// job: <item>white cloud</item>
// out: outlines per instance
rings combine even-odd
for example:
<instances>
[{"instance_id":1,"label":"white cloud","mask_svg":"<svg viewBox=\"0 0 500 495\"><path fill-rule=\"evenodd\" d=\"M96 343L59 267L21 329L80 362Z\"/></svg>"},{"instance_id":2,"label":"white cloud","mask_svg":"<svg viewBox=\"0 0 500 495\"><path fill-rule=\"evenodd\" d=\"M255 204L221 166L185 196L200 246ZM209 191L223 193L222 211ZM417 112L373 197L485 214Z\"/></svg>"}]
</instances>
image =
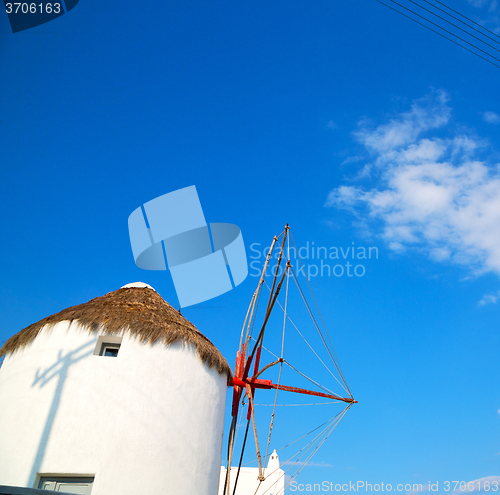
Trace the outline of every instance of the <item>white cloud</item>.
<instances>
[{"instance_id":1,"label":"white cloud","mask_svg":"<svg viewBox=\"0 0 500 495\"><path fill-rule=\"evenodd\" d=\"M415 248L426 253L433 260L451 262L468 266L476 274L490 271L500 275L500 167L489 165L476 156L485 145L484 141L462 130L454 132L451 128L451 109L448 105L448 95L442 91L434 91L429 95L412 103L411 110L400 114L386 123L373 128L364 119L354 135L374 159L362 169L370 168L370 177L375 183L368 188L346 185L338 186L328 194L326 206L348 209L386 241L391 250L400 251ZM447 137L442 136L447 130Z\"/></svg>"},{"instance_id":2,"label":"white cloud","mask_svg":"<svg viewBox=\"0 0 500 495\"><path fill-rule=\"evenodd\" d=\"M281 465L282 469L285 466L297 467L302 466L313 467L317 467L328 468L333 467L333 465L325 462L319 462L321 463L316 462L308 461L310 462L304 461L295 461L291 460L286 462Z\"/></svg>"},{"instance_id":3,"label":"white cloud","mask_svg":"<svg viewBox=\"0 0 500 495\"><path fill-rule=\"evenodd\" d=\"M480 8L481 8L488 4L492 0L468 0L469 3L475 7Z\"/></svg>"},{"instance_id":4,"label":"white cloud","mask_svg":"<svg viewBox=\"0 0 500 495\"><path fill-rule=\"evenodd\" d=\"M370 151L381 153L402 146L407 145L415 141L418 136L424 131L431 129L440 127L448 122L450 115L450 109L446 104L448 100L448 95L443 91L438 91L429 96L423 98L414 102L409 112L403 113L396 118L391 120L388 124L381 125L374 130L369 129L369 122L365 119L359 122L359 129L355 134L359 141L363 143Z\"/></svg>"},{"instance_id":5,"label":"white cloud","mask_svg":"<svg viewBox=\"0 0 500 495\"><path fill-rule=\"evenodd\" d=\"M337 124L332 120L330 120L327 125L327 129L328 128L332 130L334 130L338 128Z\"/></svg>"},{"instance_id":6,"label":"white cloud","mask_svg":"<svg viewBox=\"0 0 500 495\"><path fill-rule=\"evenodd\" d=\"M475 7L480 8L487 8L489 12L493 12L497 9L498 5L498 1L496 0L468 0L469 3Z\"/></svg>"},{"instance_id":7,"label":"white cloud","mask_svg":"<svg viewBox=\"0 0 500 495\"><path fill-rule=\"evenodd\" d=\"M500 289L497 293L484 295L482 299L479 301L479 305L484 305L492 303L495 304L499 299L500 301Z\"/></svg>"},{"instance_id":8,"label":"white cloud","mask_svg":"<svg viewBox=\"0 0 500 495\"><path fill-rule=\"evenodd\" d=\"M493 34L497 34L500 32L499 23L500 25L499 9L499 5L498 0L468 0L468 3L477 8L481 10L480 14L478 11L479 17L474 15L475 20L483 27L488 26L493 30Z\"/></svg>"},{"instance_id":9,"label":"white cloud","mask_svg":"<svg viewBox=\"0 0 500 495\"><path fill-rule=\"evenodd\" d=\"M355 156L350 156L343 160L340 165L342 166L351 163L355 163L363 160L364 158L363 156L359 156L353 155Z\"/></svg>"},{"instance_id":10,"label":"white cloud","mask_svg":"<svg viewBox=\"0 0 500 495\"><path fill-rule=\"evenodd\" d=\"M496 113L491 111L487 111L482 114L483 116L483 120L488 123L493 124L499 124L500 122L500 116Z\"/></svg>"}]
</instances>

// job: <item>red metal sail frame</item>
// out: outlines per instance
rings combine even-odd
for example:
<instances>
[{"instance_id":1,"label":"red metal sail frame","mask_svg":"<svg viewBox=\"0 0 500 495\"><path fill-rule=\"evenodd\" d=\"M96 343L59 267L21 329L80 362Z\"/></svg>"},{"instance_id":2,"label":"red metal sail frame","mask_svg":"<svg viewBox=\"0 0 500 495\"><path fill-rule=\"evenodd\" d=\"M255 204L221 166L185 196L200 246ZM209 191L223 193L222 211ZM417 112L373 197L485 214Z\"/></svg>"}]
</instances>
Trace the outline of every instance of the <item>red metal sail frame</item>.
<instances>
[{"instance_id":1,"label":"red metal sail frame","mask_svg":"<svg viewBox=\"0 0 500 495\"><path fill-rule=\"evenodd\" d=\"M242 351L238 351L236 361L234 375L230 383L233 388L232 417L237 416L239 407L239 403L244 390L249 384L253 397L255 394L255 389L273 389L321 397L348 403L356 403L359 402L350 397L346 398L335 395L279 384L275 384L270 380L264 380L256 378L260 373L255 372L258 368L260 357L260 351L261 347L258 348L254 368L254 376L250 377L244 377L244 369L251 367L252 356L249 356L245 364L245 355L246 345L244 345ZM251 409L249 404L249 410L246 418L250 420Z\"/></svg>"}]
</instances>

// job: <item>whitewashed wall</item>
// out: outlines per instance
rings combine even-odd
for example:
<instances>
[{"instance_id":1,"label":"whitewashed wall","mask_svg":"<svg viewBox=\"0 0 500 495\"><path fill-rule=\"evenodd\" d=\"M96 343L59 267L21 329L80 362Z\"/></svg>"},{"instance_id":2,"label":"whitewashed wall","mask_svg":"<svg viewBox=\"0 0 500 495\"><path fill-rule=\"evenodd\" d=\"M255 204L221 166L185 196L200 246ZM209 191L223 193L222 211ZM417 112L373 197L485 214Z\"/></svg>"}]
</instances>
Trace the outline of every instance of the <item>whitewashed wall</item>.
<instances>
[{"instance_id":1,"label":"whitewashed wall","mask_svg":"<svg viewBox=\"0 0 500 495\"><path fill-rule=\"evenodd\" d=\"M0 371L0 484L33 487L37 485L39 474L96 476L91 495L161 495L216 495L218 490L227 377L203 364L192 346L178 343L170 346L142 344L125 333L117 358L94 355L98 334L91 334L78 326L62 322L48 331L43 331L29 346L7 357Z\"/></svg>"},{"instance_id":2,"label":"whitewashed wall","mask_svg":"<svg viewBox=\"0 0 500 495\"><path fill-rule=\"evenodd\" d=\"M265 480L260 483L258 479L258 468L241 468L236 489L236 495L283 495L285 482L285 473L280 467L278 456L275 451L270 456L267 467L264 471ZM220 476L219 495L225 495L223 492L227 469L222 466ZM231 468L230 478L231 494L233 493L236 478L238 470L237 466Z\"/></svg>"}]
</instances>

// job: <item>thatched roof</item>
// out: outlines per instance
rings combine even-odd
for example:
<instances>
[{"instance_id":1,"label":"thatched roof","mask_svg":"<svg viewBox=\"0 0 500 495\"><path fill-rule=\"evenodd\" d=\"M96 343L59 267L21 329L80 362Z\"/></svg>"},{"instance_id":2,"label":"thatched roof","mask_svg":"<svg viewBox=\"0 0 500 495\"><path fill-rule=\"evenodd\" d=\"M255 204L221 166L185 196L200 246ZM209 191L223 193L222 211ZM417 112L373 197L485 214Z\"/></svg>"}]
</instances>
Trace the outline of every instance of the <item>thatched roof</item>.
<instances>
[{"instance_id":1,"label":"thatched roof","mask_svg":"<svg viewBox=\"0 0 500 495\"><path fill-rule=\"evenodd\" d=\"M125 287L93 299L86 303L71 307L51 316L45 318L27 327L9 339L0 350L0 356L13 352L25 346L35 339L43 327L50 326L63 321L77 322L91 332L99 331L108 334L116 334L124 330L130 334L138 337L141 342L152 344L158 342L168 345L178 341L188 342L194 345L200 357L210 368L215 367L220 374L224 373L231 377L231 370L226 360L214 345L190 322L161 297L154 289L143 287Z\"/></svg>"}]
</instances>

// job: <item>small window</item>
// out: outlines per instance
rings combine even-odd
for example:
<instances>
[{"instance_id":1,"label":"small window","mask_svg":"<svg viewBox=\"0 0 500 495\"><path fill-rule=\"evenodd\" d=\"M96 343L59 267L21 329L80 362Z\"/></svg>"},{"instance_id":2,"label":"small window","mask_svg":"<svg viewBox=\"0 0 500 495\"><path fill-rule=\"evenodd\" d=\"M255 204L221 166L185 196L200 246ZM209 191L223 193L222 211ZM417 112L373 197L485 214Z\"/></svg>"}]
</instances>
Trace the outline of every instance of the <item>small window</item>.
<instances>
[{"instance_id":1,"label":"small window","mask_svg":"<svg viewBox=\"0 0 500 495\"><path fill-rule=\"evenodd\" d=\"M117 357L118 355L122 340L122 336L111 335L102 335L98 337L95 348L94 353L95 356L113 357Z\"/></svg>"},{"instance_id":2,"label":"small window","mask_svg":"<svg viewBox=\"0 0 500 495\"><path fill-rule=\"evenodd\" d=\"M104 343L103 343L101 348L100 355L100 356L117 357L120 346L120 344Z\"/></svg>"},{"instance_id":3,"label":"small window","mask_svg":"<svg viewBox=\"0 0 500 495\"><path fill-rule=\"evenodd\" d=\"M43 490L54 491L76 494L87 495L91 494L94 477L60 477L42 476L40 480L38 488Z\"/></svg>"}]
</instances>

